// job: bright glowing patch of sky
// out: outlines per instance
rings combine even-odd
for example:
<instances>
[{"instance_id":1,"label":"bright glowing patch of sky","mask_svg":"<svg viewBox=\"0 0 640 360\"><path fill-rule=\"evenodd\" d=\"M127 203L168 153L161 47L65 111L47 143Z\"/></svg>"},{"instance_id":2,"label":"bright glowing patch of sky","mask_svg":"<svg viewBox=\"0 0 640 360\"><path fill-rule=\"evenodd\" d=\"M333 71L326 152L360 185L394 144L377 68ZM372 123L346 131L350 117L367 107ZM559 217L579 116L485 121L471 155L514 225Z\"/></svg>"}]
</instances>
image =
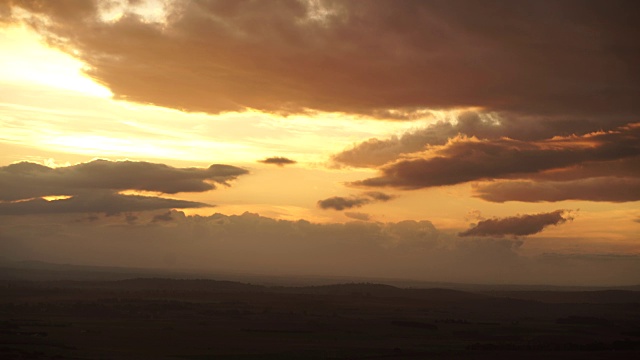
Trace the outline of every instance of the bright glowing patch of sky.
<instances>
[{"instance_id":1,"label":"bright glowing patch of sky","mask_svg":"<svg viewBox=\"0 0 640 360\"><path fill-rule=\"evenodd\" d=\"M312 118L297 116L282 118L257 112L232 113L215 116L199 113L186 113L176 110L112 100L108 89L94 82L82 73L82 63L59 51L46 47L34 33L23 27L0 29L0 47L7 49L0 54L0 80L6 91L0 99L0 121L3 127L2 140L13 144L60 152L97 156L147 158L207 163L219 154L224 154L226 161L253 163L258 158L274 154L297 157L305 163L323 163L329 155L361 139L404 130L416 125L402 122L374 122L350 118L345 122L346 115L334 114L319 114Z\"/></svg>"},{"instance_id":2,"label":"bright glowing patch of sky","mask_svg":"<svg viewBox=\"0 0 640 360\"><path fill-rule=\"evenodd\" d=\"M0 81L15 84L26 84L43 85L57 89L69 90L97 97L107 98L112 95L110 90L83 75L82 71L84 64L80 61L75 59L71 56L44 46L41 42L38 35L24 27L0 27L0 46L3 50L0 54Z\"/></svg>"}]
</instances>

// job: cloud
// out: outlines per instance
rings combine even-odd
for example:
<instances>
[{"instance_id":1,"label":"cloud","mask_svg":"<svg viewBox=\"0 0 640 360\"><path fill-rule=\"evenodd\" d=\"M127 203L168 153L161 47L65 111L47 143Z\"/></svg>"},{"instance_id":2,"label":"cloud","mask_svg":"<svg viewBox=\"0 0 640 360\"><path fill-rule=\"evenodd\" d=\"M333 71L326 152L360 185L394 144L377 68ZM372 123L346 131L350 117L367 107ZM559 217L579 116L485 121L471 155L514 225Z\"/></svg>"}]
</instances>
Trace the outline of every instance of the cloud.
<instances>
[{"instance_id":1,"label":"cloud","mask_svg":"<svg viewBox=\"0 0 640 360\"><path fill-rule=\"evenodd\" d=\"M370 167L374 168L396 160L407 154L417 153L426 150L430 146L447 144L449 140L461 135L486 140L498 140L505 137L511 139L525 141L538 141L552 138L558 136L583 135L605 129L610 130L628 123L628 117L614 118L609 117L589 119L582 117L526 116L521 114L507 113L491 113L466 111L447 121L439 121L424 128L409 131L399 136L395 136L385 139L372 138L332 156L332 161L337 164L358 167Z\"/></svg>"},{"instance_id":2,"label":"cloud","mask_svg":"<svg viewBox=\"0 0 640 360\"><path fill-rule=\"evenodd\" d=\"M93 222L76 222L77 215L57 215L16 217L14 221L0 222L0 252L5 258L19 260L27 259L61 263L134 267L139 268L186 268L211 273L240 272L244 274L314 276L338 276L474 283L538 284L597 285L637 284L640 267L640 257L634 256L573 254L530 256L520 250L524 240L487 238L459 237L450 231L438 229L429 221L405 221L394 223L358 222L318 224L302 220L292 221L277 220L249 213L238 215L186 216L178 211L171 211L171 223L153 222L153 217L167 213L161 210L156 213L139 213L135 224L128 224L124 215L101 218ZM168 256L176 260L169 264L165 261Z\"/></svg>"},{"instance_id":3,"label":"cloud","mask_svg":"<svg viewBox=\"0 0 640 360\"><path fill-rule=\"evenodd\" d=\"M344 212L344 215L348 217L357 220L364 221L368 221L372 218L371 217L369 214L358 212L350 212L346 211L348 212Z\"/></svg>"},{"instance_id":4,"label":"cloud","mask_svg":"<svg viewBox=\"0 0 640 360\"><path fill-rule=\"evenodd\" d=\"M152 220L152 222L169 222L174 220L172 216L171 210L167 212L162 214L155 215Z\"/></svg>"},{"instance_id":5,"label":"cloud","mask_svg":"<svg viewBox=\"0 0 640 360\"><path fill-rule=\"evenodd\" d=\"M473 184L474 196L493 202L519 201L526 202L551 202L571 200L607 202L628 202L640 200L640 156L608 161L596 161L586 162L565 168L548 170L528 175L526 180L498 180Z\"/></svg>"},{"instance_id":6,"label":"cloud","mask_svg":"<svg viewBox=\"0 0 640 360\"><path fill-rule=\"evenodd\" d=\"M549 213L543 213L531 215L524 215L502 218L496 218L479 221L476 225L465 231L457 234L462 237L473 236L486 236L501 237L506 235L521 236L536 234L540 232L546 227L550 225L558 225L573 219L569 210L557 210Z\"/></svg>"},{"instance_id":7,"label":"cloud","mask_svg":"<svg viewBox=\"0 0 640 360\"><path fill-rule=\"evenodd\" d=\"M366 192L360 195L347 197L341 197L337 196L318 201L317 205L323 209L332 209L340 211L345 210L343 209L357 208L373 202L387 202L395 197L379 192Z\"/></svg>"},{"instance_id":8,"label":"cloud","mask_svg":"<svg viewBox=\"0 0 640 360\"><path fill-rule=\"evenodd\" d=\"M215 164L207 168L177 168L162 164L132 161L121 161L95 160L90 162L65 167L53 168L33 163L25 162L0 167L0 201L14 201L46 196L83 194L88 191L100 191L105 190L112 191L135 190L157 192L172 194L183 192L202 192L215 189L217 184L228 186L230 181L241 175L248 174L247 170L232 166Z\"/></svg>"},{"instance_id":9,"label":"cloud","mask_svg":"<svg viewBox=\"0 0 640 360\"><path fill-rule=\"evenodd\" d=\"M357 114L386 118L413 119L427 108L457 108L480 106L490 111L505 110L533 113L601 114L606 113L633 114L640 110L637 59L640 15L632 10L636 3L625 1L606 2L562 1L513 3L506 1L475 2L372 1L362 2L313 1L241 2L233 0L164 2L163 15L156 20L134 9L135 3L126 4L120 16L104 17L103 2L86 0L68 1L4 1L3 21L7 23L26 22L43 35L49 43L75 55L87 64L88 74L111 89L117 98L181 109L214 113L243 110L248 108L277 113L305 112L309 109Z\"/></svg>"},{"instance_id":10,"label":"cloud","mask_svg":"<svg viewBox=\"0 0 640 360\"><path fill-rule=\"evenodd\" d=\"M0 224L3 235L0 250L5 256L15 259L36 257L44 261L69 263L80 258L86 264L104 264L141 267L166 267L164 260L169 253L176 259L175 265L195 269L235 271L264 274L328 275L439 278L445 273L447 280L495 272L497 265L502 266L516 258L517 242L510 240L476 240L462 239L440 231L429 221L405 221L394 223L357 222L318 224L302 220L294 221L276 220L250 213L239 215L186 216L178 211L141 214L136 224L128 224L124 216L104 218L92 223L67 222L59 215L53 219L31 216L10 224L5 222ZM440 271L454 263L470 266L464 270L458 265L450 271ZM34 222L40 225L33 229ZM473 272L469 267L478 267Z\"/></svg>"},{"instance_id":11,"label":"cloud","mask_svg":"<svg viewBox=\"0 0 640 360\"><path fill-rule=\"evenodd\" d=\"M40 198L13 202L0 202L0 215L56 214L69 213L92 213L102 212L108 215L112 215L132 211L144 211L161 209L210 207L212 206L204 203L155 197L144 196L124 195L107 192L97 192L73 196L67 199L52 200L50 201ZM135 217L131 217L130 220L135 222Z\"/></svg>"},{"instance_id":12,"label":"cloud","mask_svg":"<svg viewBox=\"0 0 640 360\"><path fill-rule=\"evenodd\" d=\"M599 132L578 136L556 137L540 141L523 141L504 138L489 141L465 137L458 137L441 146L433 146L426 151L382 167L380 176L351 183L356 186L377 187L394 187L406 189L413 189L456 184L480 180L515 178L527 178L548 170L563 169L591 162L617 161L636 157L640 155L640 123L635 123L606 132Z\"/></svg>"},{"instance_id":13,"label":"cloud","mask_svg":"<svg viewBox=\"0 0 640 360\"><path fill-rule=\"evenodd\" d=\"M603 176L569 181L502 181L479 185L475 187L475 196L488 201L497 202L513 201L532 202L552 202L570 200L617 202L640 201L640 178L624 178Z\"/></svg>"},{"instance_id":14,"label":"cloud","mask_svg":"<svg viewBox=\"0 0 640 360\"><path fill-rule=\"evenodd\" d=\"M640 178L640 156L633 156L616 160L602 161L596 161L586 162L565 168L539 172L539 173L530 175L530 179L537 181L567 181L601 177L606 176L622 178Z\"/></svg>"},{"instance_id":15,"label":"cloud","mask_svg":"<svg viewBox=\"0 0 640 360\"><path fill-rule=\"evenodd\" d=\"M234 166L214 164L207 168L177 168L166 165L146 162L94 160L90 162L64 167L53 168L33 163L23 162L0 167L0 215L12 215L93 212L103 212L107 214L115 214L123 212L179 208L195 208L212 206L200 202L186 201L153 196L139 196L119 194L120 191L131 190L155 192L170 194L182 192L202 192L215 189L218 183L229 187L229 182L249 171ZM49 196L66 196L69 198L50 200L42 198Z\"/></svg>"},{"instance_id":16,"label":"cloud","mask_svg":"<svg viewBox=\"0 0 640 360\"><path fill-rule=\"evenodd\" d=\"M360 185L414 188L447 185L486 179L495 181L477 184L474 188L476 196L492 202L517 201L529 202L575 200L622 202L639 200L640 168L640 157L630 141L639 138L638 123L602 131L597 129L608 125L597 121L585 121L581 124L570 119L558 120L539 120L515 116L505 117L474 112L467 112L457 116L457 123L439 122L428 127L384 140L371 139L333 156L333 161L350 166L371 167L389 163L381 172L389 175L354 183ZM525 180L496 181L496 179L525 178ZM616 149L618 140L624 143Z\"/></svg>"},{"instance_id":17,"label":"cloud","mask_svg":"<svg viewBox=\"0 0 640 360\"><path fill-rule=\"evenodd\" d=\"M129 213L130 214L125 214L125 221L129 224L135 224L139 217L133 214Z\"/></svg>"},{"instance_id":18,"label":"cloud","mask_svg":"<svg viewBox=\"0 0 640 360\"><path fill-rule=\"evenodd\" d=\"M320 208L325 209L332 209L340 211L351 208L356 207L360 207L370 202L371 199L364 197L353 197L349 198L341 197L335 196L337 197L331 197L323 200L319 200L317 204Z\"/></svg>"},{"instance_id":19,"label":"cloud","mask_svg":"<svg viewBox=\"0 0 640 360\"><path fill-rule=\"evenodd\" d=\"M282 166L296 163L296 161L283 157L272 157L262 160L258 161L265 164L273 164L278 166Z\"/></svg>"}]
</instances>

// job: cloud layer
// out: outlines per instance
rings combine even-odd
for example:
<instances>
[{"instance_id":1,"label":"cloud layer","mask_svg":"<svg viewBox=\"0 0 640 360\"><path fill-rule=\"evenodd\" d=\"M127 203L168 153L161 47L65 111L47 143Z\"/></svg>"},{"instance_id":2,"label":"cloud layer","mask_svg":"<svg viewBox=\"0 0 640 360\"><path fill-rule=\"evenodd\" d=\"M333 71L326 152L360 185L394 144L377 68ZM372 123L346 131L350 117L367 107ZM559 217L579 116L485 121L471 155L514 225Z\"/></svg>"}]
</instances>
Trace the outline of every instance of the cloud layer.
<instances>
[{"instance_id":1,"label":"cloud layer","mask_svg":"<svg viewBox=\"0 0 640 360\"><path fill-rule=\"evenodd\" d=\"M430 147L446 145L450 139L460 136L472 137L484 140L497 140L505 138L526 142L546 140L558 136L584 135L593 132L605 130L611 130L628 123L628 117L601 117L587 118L583 117L527 116L521 114L507 113L494 113L466 111L453 117L447 121L442 120L428 126L385 139L372 138L332 156L332 161L338 165L343 165L355 167L377 167L414 153L418 153L426 150Z\"/></svg>"},{"instance_id":2,"label":"cloud layer","mask_svg":"<svg viewBox=\"0 0 640 360\"><path fill-rule=\"evenodd\" d=\"M247 213L239 215L186 216L179 211L151 213L140 213L132 225L125 215L100 218L90 222L78 222L70 215L20 217L11 222L0 222L0 253L7 258L38 260L59 263L78 263L100 265L187 269L269 275L314 275L388 278L472 283L587 284L591 285L614 284L637 284L640 272L640 262L637 256L567 254L563 255L525 256L519 253L524 240L485 238L461 238L450 232L439 230L430 221L405 221L394 223L358 222L342 224L317 224L304 221L282 221Z\"/></svg>"},{"instance_id":3,"label":"cloud layer","mask_svg":"<svg viewBox=\"0 0 640 360\"><path fill-rule=\"evenodd\" d=\"M413 189L456 184L474 181L501 179L534 179L554 176L555 171L568 178L575 177L581 178L607 176L633 176L637 173L631 165L640 157L640 123L634 123L608 131L596 132L578 136L555 137L538 141L526 141L503 138L491 140L472 138L461 136L450 139L445 145L430 147L426 150L398 160L382 167L380 176L355 182L352 185L371 187L394 187L404 189ZM489 192L509 186L497 183L479 188L483 198L490 198ZM627 189L617 191L620 195L633 192L635 181L617 181ZM632 196L624 199L619 195L615 201L632 201L636 199ZM554 195L544 194L536 200L553 199ZM588 185L582 183L583 187L596 186L597 180L592 180ZM555 196L573 198L577 193ZM591 171L591 175L587 175L591 168L602 169L603 172ZM608 163L614 165L608 169Z\"/></svg>"},{"instance_id":4,"label":"cloud layer","mask_svg":"<svg viewBox=\"0 0 640 360\"><path fill-rule=\"evenodd\" d=\"M71 213L91 213L102 212L108 215L113 215L125 212L154 210L161 209L211 207L208 204L197 202L146 196L124 195L108 192L98 192L78 195L65 199L53 200L49 201L41 198L15 202L0 202L0 215L54 214Z\"/></svg>"},{"instance_id":5,"label":"cloud layer","mask_svg":"<svg viewBox=\"0 0 640 360\"><path fill-rule=\"evenodd\" d=\"M146 162L94 160L90 162L65 167L53 168L33 163L25 162L0 167L0 215L11 215L35 213L100 212L112 213L171 208L184 208L210 206L202 203L146 196L122 195L118 191L133 190L173 194L181 192L202 192L215 189L217 184L228 186L229 182L241 175L248 174L247 170L228 165L212 165L208 168L177 168L166 165ZM48 201L41 198L48 196L68 196L71 198Z\"/></svg>"},{"instance_id":6,"label":"cloud layer","mask_svg":"<svg viewBox=\"0 0 640 360\"><path fill-rule=\"evenodd\" d=\"M536 234L540 232L546 227L552 225L558 225L573 219L570 211L564 210L556 210L556 211L531 215L521 215L517 216L482 220L468 230L459 233L459 236L465 237L472 236L486 236L501 237L506 235L521 236Z\"/></svg>"},{"instance_id":7,"label":"cloud layer","mask_svg":"<svg viewBox=\"0 0 640 360\"><path fill-rule=\"evenodd\" d=\"M241 175L247 174L248 170L228 165L213 164L208 168L177 168L162 164L133 161L119 161L96 160L67 167L52 168L34 163L24 162L0 167L0 201L10 201L28 199L36 197L60 195L74 195L88 191L109 190L113 191L132 190L159 192L169 194L173 194L181 192L201 192L215 189L217 184L226 185Z\"/></svg>"},{"instance_id":8,"label":"cloud layer","mask_svg":"<svg viewBox=\"0 0 640 360\"><path fill-rule=\"evenodd\" d=\"M577 180L565 181L515 181L495 182L478 185L475 190L477 196L485 200L496 202L514 201L533 202L539 202L543 201L550 202L573 200L618 202L640 201L640 178L610 177L596 177Z\"/></svg>"},{"instance_id":9,"label":"cloud layer","mask_svg":"<svg viewBox=\"0 0 640 360\"><path fill-rule=\"evenodd\" d=\"M317 202L318 207L325 209L332 209L340 211L347 209L360 207L373 202L385 202L394 198L393 196L385 194L381 192L366 192L362 194L348 197L331 197Z\"/></svg>"},{"instance_id":10,"label":"cloud layer","mask_svg":"<svg viewBox=\"0 0 640 360\"><path fill-rule=\"evenodd\" d=\"M88 65L90 75L110 88L118 98L182 109L215 113L250 108L279 113L303 112L307 109L344 112L386 118L415 118L426 108L454 108L477 106L490 110L510 110L529 113L638 113L639 78L637 40L640 36L640 16L633 2L561 1L512 2L506 1L466 2L395 0L366 1L295 1L263 2L224 0L168 2L160 19L149 19L134 10L135 2L124 8L121 17L104 18L105 3L94 0L49 1L45 0L22 1L2 0L0 13L5 23L28 22L53 44L77 56Z\"/></svg>"}]
</instances>

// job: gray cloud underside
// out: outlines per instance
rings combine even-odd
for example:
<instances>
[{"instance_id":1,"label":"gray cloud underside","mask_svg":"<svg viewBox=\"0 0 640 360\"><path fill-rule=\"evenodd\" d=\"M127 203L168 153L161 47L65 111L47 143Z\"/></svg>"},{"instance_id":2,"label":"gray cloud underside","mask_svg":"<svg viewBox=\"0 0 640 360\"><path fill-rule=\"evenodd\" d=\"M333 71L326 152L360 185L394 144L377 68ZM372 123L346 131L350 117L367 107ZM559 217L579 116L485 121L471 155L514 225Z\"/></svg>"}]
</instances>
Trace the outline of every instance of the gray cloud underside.
<instances>
[{"instance_id":1,"label":"gray cloud underside","mask_svg":"<svg viewBox=\"0 0 640 360\"><path fill-rule=\"evenodd\" d=\"M592 178L605 177L628 178L635 178L640 179L640 156L633 156L616 160L604 161L596 161L586 162L572 166L560 169L556 169L544 171L528 176L532 180L541 182L546 181L556 181L560 182L567 181L582 180Z\"/></svg>"},{"instance_id":2,"label":"gray cloud underside","mask_svg":"<svg viewBox=\"0 0 640 360\"><path fill-rule=\"evenodd\" d=\"M7 258L39 260L60 263L75 263L80 259L86 264L159 268L175 267L216 271L235 271L268 275L308 275L359 276L473 283L485 283L491 278L504 283L591 284L637 284L640 265L639 256L575 255L528 257L517 254L523 240L483 238L460 238L449 232L439 230L427 221L406 221L395 223L357 222L342 224L316 224L303 221L281 221L246 213L239 216L214 215L209 217L189 216L173 211L154 214L140 213L135 225L131 225L124 216L103 217L91 222L77 222L73 216L39 216L21 217L12 222L0 222L0 231L3 239L0 243L0 253ZM153 217L159 215L170 220L153 222Z\"/></svg>"},{"instance_id":3,"label":"gray cloud underside","mask_svg":"<svg viewBox=\"0 0 640 360\"><path fill-rule=\"evenodd\" d=\"M64 199L48 201L40 198L30 200L14 202L0 202L0 215L56 214L71 213L96 213L100 212L109 215L117 214L125 212L133 212L177 208L181 209L190 208L210 207L212 205L196 202L179 200L156 197L125 195L110 193L97 193L95 194L86 194L74 196L68 199Z\"/></svg>"},{"instance_id":4,"label":"gray cloud underside","mask_svg":"<svg viewBox=\"0 0 640 360\"><path fill-rule=\"evenodd\" d=\"M101 22L98 9L104 2L85 0L58 1L38 0L29 1L3 0L0 4L0 15L5 23L18 22L16 7L36 14L27 21L53 44L77 56L88 65L88 74L110 88L118 98L187 110L214 113L251 108L280 113L302 112L308 109L353 113L388 118L414 118L416 109L476 106L489 110L510 110L529 113L585 114L604 113L634 114L640 110L640 74L639 61L640 16L634 1L544 1L524 2L502 1L414 1L410 0L342 1L179 1L169 3L166 24L145 21L132 12L112 22Z\"/></svg>"},{"instance_id":5,"label":"gray cloud underside","mask_svg":"<svg viewBox=\"0 0 640 360\"><path fill-rule=\"evenodd\" d=\"M357 208L373 202L387 202L395 197L379 192L366 192L362 194L348 197L341 197L337 196L318 201L317 205L323 209L332 209L340 211L352 208Z\"/></svg>"},{"instance_id":6,"label":"gray cloud underside","mask_svg":"<svg viewBox=\"0 0 640 360\"><path fill-rule=\"evenodd\" d=\"M634 158L640 155L640 122L606 132L529 142L504 138L490 141L461 138L456 139L443 146L433 148L425 155L418 154L412 158L403 159L382 167L380 176L351 183L356 186L379 187L394 187L406 189L413 189L446 185L451 185L480 180L516 178L528 178L548 170L563 169L593 162L616 162Z\"/></svg>"},{"instance_id":7,"label":"gray cloud underside","mask_svg":"<svg viewBox=\"0 0 640 360\"><path fill-rule=\"evenodd\" d=\"M506 235L519 236L531 235L541 232L546 226L561 224L572 219L568 210L557 210L549 213L543 213L531 215L523 215L503 218L489 219L480 221L474 226L463 232L458 235L464 237L469 236L486 236L501 237Z\"/></svg>"},{"instance_id":8,"label":"gray cloud underside","mask_svg":"<svg viewBox=\"0 0 640 360\"><path fill-rule=\"evenodd\" d=\"M33 163L24 162L0 167L0 201L12 201L45 196L82 194L88 191L100 191L105 190L112 191L133 190L152 191L170 194L182 192L202 192L215 189L215 184L228 185L228 181L234 180L241 175L248 174L247 170L228 165L212 165L208 168L177 168L161 164L131 161L121 161L115 162L104 160L97 160L67 167L51 168Z\"/></svg>"},{"instance_id":9,"label":"gray cloud underside","mask_svg":"<svg viewBox=\"0 0 640 360\"><path fill-rule=\"evenodd\" d=\"M475 189L475 196L488 201L497 202L513 201L534 202L552 202L568 200L619 202L640 201L640 178L597 177L577 180L561 181L504 181L478 185Z\"/></svg>"},{"instance_id":10,"label":"gray cloud underside","mask_svg":"<svg viewBox=\"0 0 640 360\"><path fill-rule=\"evenodd\" d=\"M296 163L296 161L283 157L272 157L262 160L258 161L265 164L271 164L279 166L282 166Z\"/></svg>"},{"instance_id":11,"label":"gray cloud underside","mask_svg":"<svg viewBox=\"0 0 640 360\"><path fill-rule=\"evenodd\" d=\"M456 117L454 122L448 121L440 121L421 129L409 131L399 136L395 136L385 139L372 138L332 156L332 161L338 164L356 167L369 167L374 168L396 160L407 154L417 153L435 145L444 145L451 139L459 135L464 135L486 140L497 140L504 137L522 141L538 141L552 138L557 136L583 135L593 132L604 130L611 130L628 123L628 117L598 117L594 118L576 117L527 116L520 114L506 113L465 112Z\"/></svg>"},{"instance_id":12,"label":"gray cloud underside","mask_svg":"<svg viewBox=\"0 0 640 360\"><path fill-rule=\"evenodd\" d=\"M152 220L152 222L169 222L174 221L171 211L168 211L168 212L161 214L155 215Z\"/></svg>"},{"instance_id":13,"label":"gray cloud underside","mask_svg":"<svg viewBox=\"0 0 640 360\"><path fill-rule=\"evenodd\" d=\"M344 212L344 215L348 217L357 220L364 221L368 221L372 218L371 217L369 214L358 212L352 212L346 211L348 212Z\"/></svg>"},{"instance_id":14,"label":"gray cloud underside","mask_svg":"<svg viewBox=\"0 0 640 360\"><path fill-rule=\"evenodd\" d=\"M499 153L503 137L520 141L520 145L551 142L554 136L580 135L582 139L574 137L570 141L588 140L587 133L605 129L617 132L616 127L608 128L621 120L611 121L531 118L510 114L506 115L466 112L459 116L456 123L440 122L419 130L408 132L401 136L381 140L371 139L333 156L333 161L344 165L360 167L375 167L414 156L419 157L420 152L434 146L443 146L459 135L472 136L494 145L495 153ZM493 179L504 177L527 177L522 181L494 181L477 185L475 195L485 200L496 202L512 201L523 201L530 202L576 200L622 202L640 200L640 157L620 152L623 158L604 161L594 154L593 161L586 157L584 162L580 162L560 168L555 167L548 169L537 167L537 162L532 163L530 169L513 175L491 173L490 166L486 167L486 178ZM429 163L433 172L440 171L448 161L449 166L460 166L459 159L442 157L440 166L435 166L428 161L422 162L426 168ZM639 136L630 128L618 134L622 140ZM460 168L459 175L469 175L471 168ZM502 152L508 157L511 150L507 145ZM522 166L529 166L524 157ZM439 176L448 177L446 171ZM451 177L451 182L459 181ZM468 152L473 153L477 149L472 149ZM445 178L441 183L448 184ZM466 179L477 179L473 176ZM483 164L490 160L484 159Z\"/></svg>"}]
</instances>

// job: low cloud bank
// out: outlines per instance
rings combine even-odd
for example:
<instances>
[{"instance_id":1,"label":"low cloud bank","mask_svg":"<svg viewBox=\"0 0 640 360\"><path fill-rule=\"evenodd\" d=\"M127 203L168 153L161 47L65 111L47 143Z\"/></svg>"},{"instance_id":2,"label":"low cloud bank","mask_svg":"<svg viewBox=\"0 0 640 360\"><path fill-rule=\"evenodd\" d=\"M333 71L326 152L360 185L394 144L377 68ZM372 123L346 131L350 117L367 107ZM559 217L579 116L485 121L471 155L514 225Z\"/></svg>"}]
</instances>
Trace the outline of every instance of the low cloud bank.
<instances>
[{"instance_id":1,"label":"low cloud bank","mask_svg":"<svg viewBox=\"0 0 640 360\"><path fill-rule=\"evenodd\" d=\"M29 216L15 217L14 221L0 223L0 251L5 258L39 260L52 262L159 268L177 268L213 271L232 271L270 275L314 275L409 279L474 283L581 284L631 284L640 282L640 258L636 256L551 254L531 257L523 256L520 250L524 240L486 237L459 237L452 231L441 231L428 221L404 221L396 223L361 222L318 224L308 222L276 220L249 213L238 215L187 216L177 211L152 213L126 214L82 221L71 215Z\"/></svg>"}]
</instances>

